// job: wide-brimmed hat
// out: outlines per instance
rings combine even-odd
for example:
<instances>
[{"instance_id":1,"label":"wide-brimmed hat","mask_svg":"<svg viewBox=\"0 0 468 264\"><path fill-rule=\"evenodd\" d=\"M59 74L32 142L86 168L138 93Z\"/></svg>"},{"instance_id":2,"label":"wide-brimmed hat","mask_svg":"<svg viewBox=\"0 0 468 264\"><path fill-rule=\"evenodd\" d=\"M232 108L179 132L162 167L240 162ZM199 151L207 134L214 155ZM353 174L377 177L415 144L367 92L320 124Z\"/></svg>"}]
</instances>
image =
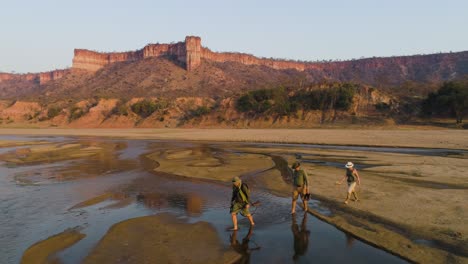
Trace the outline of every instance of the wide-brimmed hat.
<instances>
[{"instance_id":1,"label":"wide-brimmed hat","mask_svg":"<svg viewBox=\"0 0 468 264\"><path fill-rule=\"evenodd\" d=\"M292 169L296 169L296 168L300 167L300 163L298 162L294 162L291 167Z\"/></svg>"},{"instance_id":2,"label":"wide-brimmed hat","mask_svg":"<svg viewBox=\"0 0 468 264\"><path fill-rule=\"evenodd\" d=\"M344 166L347 168L351 168L355 166L354 165L352 162L346 162L348 163Z\"/></svg>"},{"instance_id":3,"label":"wide-brimmed hat","mask_svg":"<svg viewBox=\"0 0 468 264\"><path fill-rule=\"evenodd\" d=\"M237 176L235 176L232 180L233 183L237 182L241 182L241 179Z\"/></svg>"}]
</instances>

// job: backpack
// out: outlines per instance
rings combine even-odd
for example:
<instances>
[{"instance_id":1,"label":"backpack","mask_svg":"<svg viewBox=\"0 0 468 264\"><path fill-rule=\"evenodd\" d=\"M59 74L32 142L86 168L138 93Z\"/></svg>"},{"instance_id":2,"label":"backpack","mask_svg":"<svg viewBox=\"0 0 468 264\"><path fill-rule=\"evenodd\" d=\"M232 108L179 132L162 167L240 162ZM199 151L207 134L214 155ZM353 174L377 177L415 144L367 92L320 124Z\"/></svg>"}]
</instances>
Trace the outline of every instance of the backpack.
<instances>
[{"instance_id":1,"label":"backpack","mask_svg":"<svg viewBox=\"0 0 468 264\"><path fill-rule=\"evenodd\" d=\"M245 201L247 201L249 196L250 196L250 191L248 185L244 183L242 183L239 189L239 194L242 200L242 202L248 203ZM245 190L243 190L244 188L245 186Z\"/></svg>"}]
</instances>

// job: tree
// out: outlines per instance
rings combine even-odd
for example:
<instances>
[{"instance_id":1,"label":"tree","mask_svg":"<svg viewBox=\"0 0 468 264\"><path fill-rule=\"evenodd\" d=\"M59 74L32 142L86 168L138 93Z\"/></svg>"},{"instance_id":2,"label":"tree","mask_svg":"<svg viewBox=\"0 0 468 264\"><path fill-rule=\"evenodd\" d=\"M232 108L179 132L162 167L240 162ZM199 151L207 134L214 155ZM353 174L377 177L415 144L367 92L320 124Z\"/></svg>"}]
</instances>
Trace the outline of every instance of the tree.
<instances>
[{"instance_id":1,"label":"tree","mask_svg":"<svg viewBox=\"0 0 468 264\"><path fill-rule=\"evenodd\" d=\"M451 82L446 82L440 87L438 91L429 94L427 98L423 102L423 112L428 115L438 114L441 115L446 115L455 116L457 125L463 123L463 117L468 114L468 82L463 82L449 81Z\"/></svg>"}]
</instances>

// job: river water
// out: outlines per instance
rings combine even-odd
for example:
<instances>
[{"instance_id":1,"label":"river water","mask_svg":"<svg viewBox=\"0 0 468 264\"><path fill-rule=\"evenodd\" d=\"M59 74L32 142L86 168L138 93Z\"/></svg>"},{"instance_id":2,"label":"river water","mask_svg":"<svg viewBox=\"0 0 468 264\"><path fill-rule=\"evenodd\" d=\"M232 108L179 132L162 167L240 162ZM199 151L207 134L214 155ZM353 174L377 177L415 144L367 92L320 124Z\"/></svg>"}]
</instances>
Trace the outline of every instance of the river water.
<instances>
[{"instance_id":1,"label":"river water","mask_svg":"<svg viewBox=\"0 0 468 264\"><path fill-rule=\"evenodd\" d=\"M87 237L57 255L63 263L80 263L106 233L113 224L136 217L168 212L190 222L206 221L215 227L224 246L233 248L243 256L243 263L312 263L400 263L405 261L382 250L373 247L319 220L311 215L303 214L299 208L295 216L290 216L290 198L279 197L260 189L253 189L253 200L260 200L262 204L253 210L256 223L255 229L250 233L247 219L240 220L240 230L235 233L225 231L231 224L229 209L231 187L225 184L177 177L148 170L148 161L143 156L159 146L202 145L210 148L210 143L165 142L150 140L115 140L95 138L70 138L64 137L50 138L20 137L8 136L0 139L7 140L49 141L53 143L75 143L102 147L105 151L97 155L60 161L42 161L21 165L5 162L0 164L0 263L19 263L25 250L35 243L70 228L77 228ZM113 197L92 205L76 208L75 205L110 191ZM327 214L327 208L322 208L318 201L311 201L310 206ZM14 152L27 146L0 149L0 154ZM216 143L212 145L223 149L223 144Z\"/></svg>"}]
</instances>

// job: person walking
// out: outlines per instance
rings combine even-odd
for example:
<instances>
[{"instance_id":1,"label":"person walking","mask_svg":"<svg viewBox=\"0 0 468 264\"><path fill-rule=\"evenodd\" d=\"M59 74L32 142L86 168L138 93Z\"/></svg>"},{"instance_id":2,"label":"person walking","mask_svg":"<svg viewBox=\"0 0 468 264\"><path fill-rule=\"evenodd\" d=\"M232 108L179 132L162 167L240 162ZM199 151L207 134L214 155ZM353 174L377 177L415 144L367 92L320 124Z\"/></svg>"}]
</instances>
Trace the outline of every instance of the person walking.
<instances>
[{"instance_id":1,"label":"person walking","mask_svg":"<svg viewBox=\"0 0 468 264\"><path fill-rule=\"evenodd\" d=\"M236 176L232 181L233 185L231 203L230 211L232 219L233 225L232 231L238 230L237 218L237 214L240 213L245 217L247 217L252 228L255 224L253 218L249 211L250 203L250 192L248 186L242 182L240 178Z\"/></svg>"},{"instance_id":2,"label":"person walking","mask_svg":"<svg viewBox=\"0 0 468 264\"><path fill-rule=\"evenodd\" d=\"M301 165L299 162L295 162L292 166L293 172L293 190L292 205L291 214L295 214L295 210L297 201L300 195L303 205L304 211L307 211L308 208L307 203L306 194L308 194L308 177L307 173L303 170L301 169Z\"/></svg>"},{"instance_id":3,"label":"person walking","mask_svg":"<svg viewBox=\"0 0 468 264\"><path fill-rule=\"evenodd\" d=\"M347 195L346 199L344 203L347 205L351 197L351 195L353 195L355 199L354 201L359 201L357 194L355 190L356 186L356 182L360 187L360 178L358 172L354 167L354 165L352 162L348 162L345 166L346 170L345 176L339 181L337 183L339 186L346 178L348 186Z\"/></svg>"}]
</instances>

